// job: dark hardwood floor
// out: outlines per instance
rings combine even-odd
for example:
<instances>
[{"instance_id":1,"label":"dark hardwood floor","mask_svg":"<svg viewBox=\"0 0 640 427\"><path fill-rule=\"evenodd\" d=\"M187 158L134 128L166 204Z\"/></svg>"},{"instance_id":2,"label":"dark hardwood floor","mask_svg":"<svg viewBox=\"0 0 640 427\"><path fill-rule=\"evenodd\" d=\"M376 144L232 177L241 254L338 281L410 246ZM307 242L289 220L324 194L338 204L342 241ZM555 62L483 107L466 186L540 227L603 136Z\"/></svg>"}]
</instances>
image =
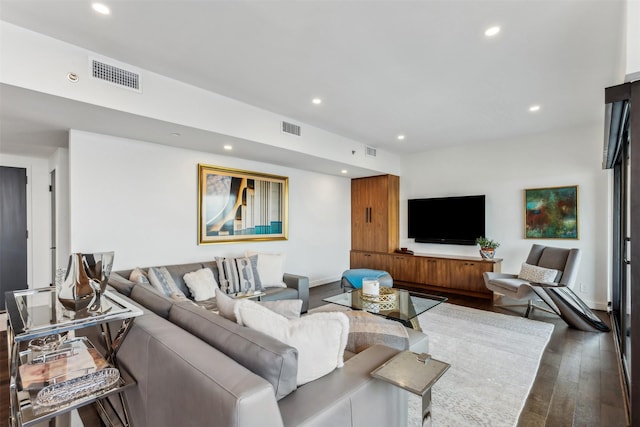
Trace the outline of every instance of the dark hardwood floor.
<instances>
[{"instance_id":1,"label":"dark hardwood floor","mask_svg":"<svg viewBox=\"0 0 640 427\"><path fill-rule=\"evenodd\" d=\"M627 425L615 346L612 333L589 333L570 328L557 316L536 310L530 318L554 324L554 331L542 358L538 373L518 423L518 427L570 427L615 427ZM449 303L521 317L525 308L506 309L493 306L492 301L449 294L439 294L449 298ZM2 403L0 410L0 420L8 420L8 389L6 333L0 333L0 395ZM310 288L310 309L324 304L322 299L342 291L339 282ZM80 412L85 426L90 427L102 425L89 407ZM609 316L603 312L597 313L609 325ZM410 289L408 285L395 285Z\"/></svg>"},{"instance_id":2,"label":"dark hardwood floor","mask_svg":"<svg viewBox=\"0 0 640 427\"><path fill-rule=\"evenodd\" d=\"M518 423L518 427L599 427L615 427L628 425L626 417L615 346L612 333L597 333L585 332L570 328L557 316L536 309L530 319L554 324L554 331L542 357L537 376ZM493 307L493 301L459 295L429 292L448 297L448 303L521 317L525 311L524 307L505 308ZM340 286L338 282L310 289L310 308L324 304L321 299L340 292ZM606 312L597 312L598 316L610 325L610 319ZM416 291L409 284L396 284L394 285ZM516 301L503 301L508 304Z\"/></svg>"}]
</instances>

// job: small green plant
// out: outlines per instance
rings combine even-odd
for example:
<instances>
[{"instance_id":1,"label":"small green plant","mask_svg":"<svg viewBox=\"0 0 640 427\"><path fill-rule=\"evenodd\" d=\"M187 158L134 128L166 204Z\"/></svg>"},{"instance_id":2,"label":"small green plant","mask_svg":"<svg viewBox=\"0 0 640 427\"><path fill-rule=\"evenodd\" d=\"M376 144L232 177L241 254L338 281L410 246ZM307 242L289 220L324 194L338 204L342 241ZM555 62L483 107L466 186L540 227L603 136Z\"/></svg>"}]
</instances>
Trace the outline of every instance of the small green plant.
<instances>
[{"instance_id":1,"label":"small green plant","mask_svg":"<svg viewBox=\"0 0 640 427\"><path fill-rule=\"evenodd\" d=\"M500 243L496 241L483 237L478 237L476 240L476 244L478 244L481 248L494 249L498 248L500 245Z\"/></svg>"}]
</instances>

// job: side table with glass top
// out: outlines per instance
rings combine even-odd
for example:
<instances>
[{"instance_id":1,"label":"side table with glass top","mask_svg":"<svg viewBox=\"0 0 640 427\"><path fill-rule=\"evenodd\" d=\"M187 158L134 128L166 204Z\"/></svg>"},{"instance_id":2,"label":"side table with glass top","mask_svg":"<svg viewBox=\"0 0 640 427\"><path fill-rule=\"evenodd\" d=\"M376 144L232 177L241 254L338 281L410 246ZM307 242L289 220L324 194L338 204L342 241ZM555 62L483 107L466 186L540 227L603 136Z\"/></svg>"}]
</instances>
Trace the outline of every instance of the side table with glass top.
<instances>
[{"instance_id":1,"label":"side table with glass top","mask_svg":"<svg viewBox=\"0 0 640 427\"><path fill-rule=\"evenodd\" d=\"M234 299L254 299L258 301L262 301L262 297L266 295L267 294L263 291L249 291L245 292L239 292L228 294L228 296Z\"/></svg>"},{"instance_id":2,"label":"side table with glass top","mask_svg":"<svg viewBox=\"0 0 640 427\"><path fill-rule=\"evenodd\" d=\"M422 397L422 427L429 427L432 425L431 414L431 388L449 368L450 364L432 358L429 354L425 353L417 354L410 351L402 351L379 367L374 370L371 374L374 378L380 379Z\"/></svg>"},{"instance_id":3,"label":"side table with glass top","mask_svg":"<svg viewBox=\"0 0 640 427\"><path fill-rule=\"evenodd\" d=\"M142 310L108 290L102 295L100 311L90 313L86 310L75 312L67 310L59 303L55 287L6 292L7 326L10 384L10 425L14 427L31 426L56 417L72 410L95 402L103 420L110 424L105 405L110 395L118 395L123 410L119 422L125 426L131 426L123 390L136 384L128 372L118 366L117 353L131 326L135 317L142 315ZM75 338L75 331L97 325L101 327L104 350L103 354L85 337ZM121 326L115 335L111 334L109 322L121 322ZM113 379L107 386L101 387L107 379ZM49 399L44 400L42 392L52 392L44 395ZM106 373L112 373L111 378L106 378Z\"/></svg>"}]
</instances>

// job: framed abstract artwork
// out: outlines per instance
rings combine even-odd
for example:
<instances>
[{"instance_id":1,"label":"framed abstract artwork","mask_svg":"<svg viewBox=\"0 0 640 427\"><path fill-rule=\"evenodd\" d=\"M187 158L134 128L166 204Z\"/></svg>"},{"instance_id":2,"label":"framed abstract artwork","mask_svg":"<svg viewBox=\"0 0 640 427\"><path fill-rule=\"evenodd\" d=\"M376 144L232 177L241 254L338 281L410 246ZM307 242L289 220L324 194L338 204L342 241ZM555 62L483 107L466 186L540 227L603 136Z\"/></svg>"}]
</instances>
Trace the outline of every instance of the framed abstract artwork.
<instances>
[{"instance_id":1,"label":"framed abstract artwork","mask_svg":"<svg viewBox=\"0 0 640 427\"><path fill-rule=\"evenodd\" d=\"M205 244L252 240L286 240L288 227L287 217L288 213L288 178L279 176L199 164L198 169L198 244Z\"/></svg>"},{"instance_id":2,"label":"framed abstract artwork","mask_svg":"<svg viewBox=\"0 0 640 427\"><path fill-rule=\"evenodd\" d=\"M578 186L525 189L525 238L530 239L578 239Z\"/></svg>"}]
</instances>

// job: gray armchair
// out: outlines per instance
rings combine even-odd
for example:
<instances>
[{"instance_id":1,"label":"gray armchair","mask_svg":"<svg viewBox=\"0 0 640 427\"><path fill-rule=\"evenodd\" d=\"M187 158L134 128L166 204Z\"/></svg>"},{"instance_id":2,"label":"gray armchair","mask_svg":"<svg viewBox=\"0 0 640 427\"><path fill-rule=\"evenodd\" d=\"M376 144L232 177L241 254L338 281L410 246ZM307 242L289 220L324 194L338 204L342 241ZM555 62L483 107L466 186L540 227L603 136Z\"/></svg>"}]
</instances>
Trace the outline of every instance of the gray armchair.
<instances>
[{"instance_id":1,"label":"gray armchair","mask_svg":"<svg viewBox=\"0 0 640 427\"><path fill-rule=\"evenodd\" d=\"M484 272L484 279L486 287L495 292L517 300L527 300L527 304L499 305L504 307L515 306L526 306L527 309L524 316L527 317L536 309L559 314L559 309L551 299L544 292L540 293L535 292L531 282L518 278L518 274ZM581 255L580 249L566 249L533 244L525 263L532 265L556 270L560 272L553 281L546 284L569 288L574 285ZM534 304L534 301L541 298L552 310Z\"/></svg>"}]
</instances>

